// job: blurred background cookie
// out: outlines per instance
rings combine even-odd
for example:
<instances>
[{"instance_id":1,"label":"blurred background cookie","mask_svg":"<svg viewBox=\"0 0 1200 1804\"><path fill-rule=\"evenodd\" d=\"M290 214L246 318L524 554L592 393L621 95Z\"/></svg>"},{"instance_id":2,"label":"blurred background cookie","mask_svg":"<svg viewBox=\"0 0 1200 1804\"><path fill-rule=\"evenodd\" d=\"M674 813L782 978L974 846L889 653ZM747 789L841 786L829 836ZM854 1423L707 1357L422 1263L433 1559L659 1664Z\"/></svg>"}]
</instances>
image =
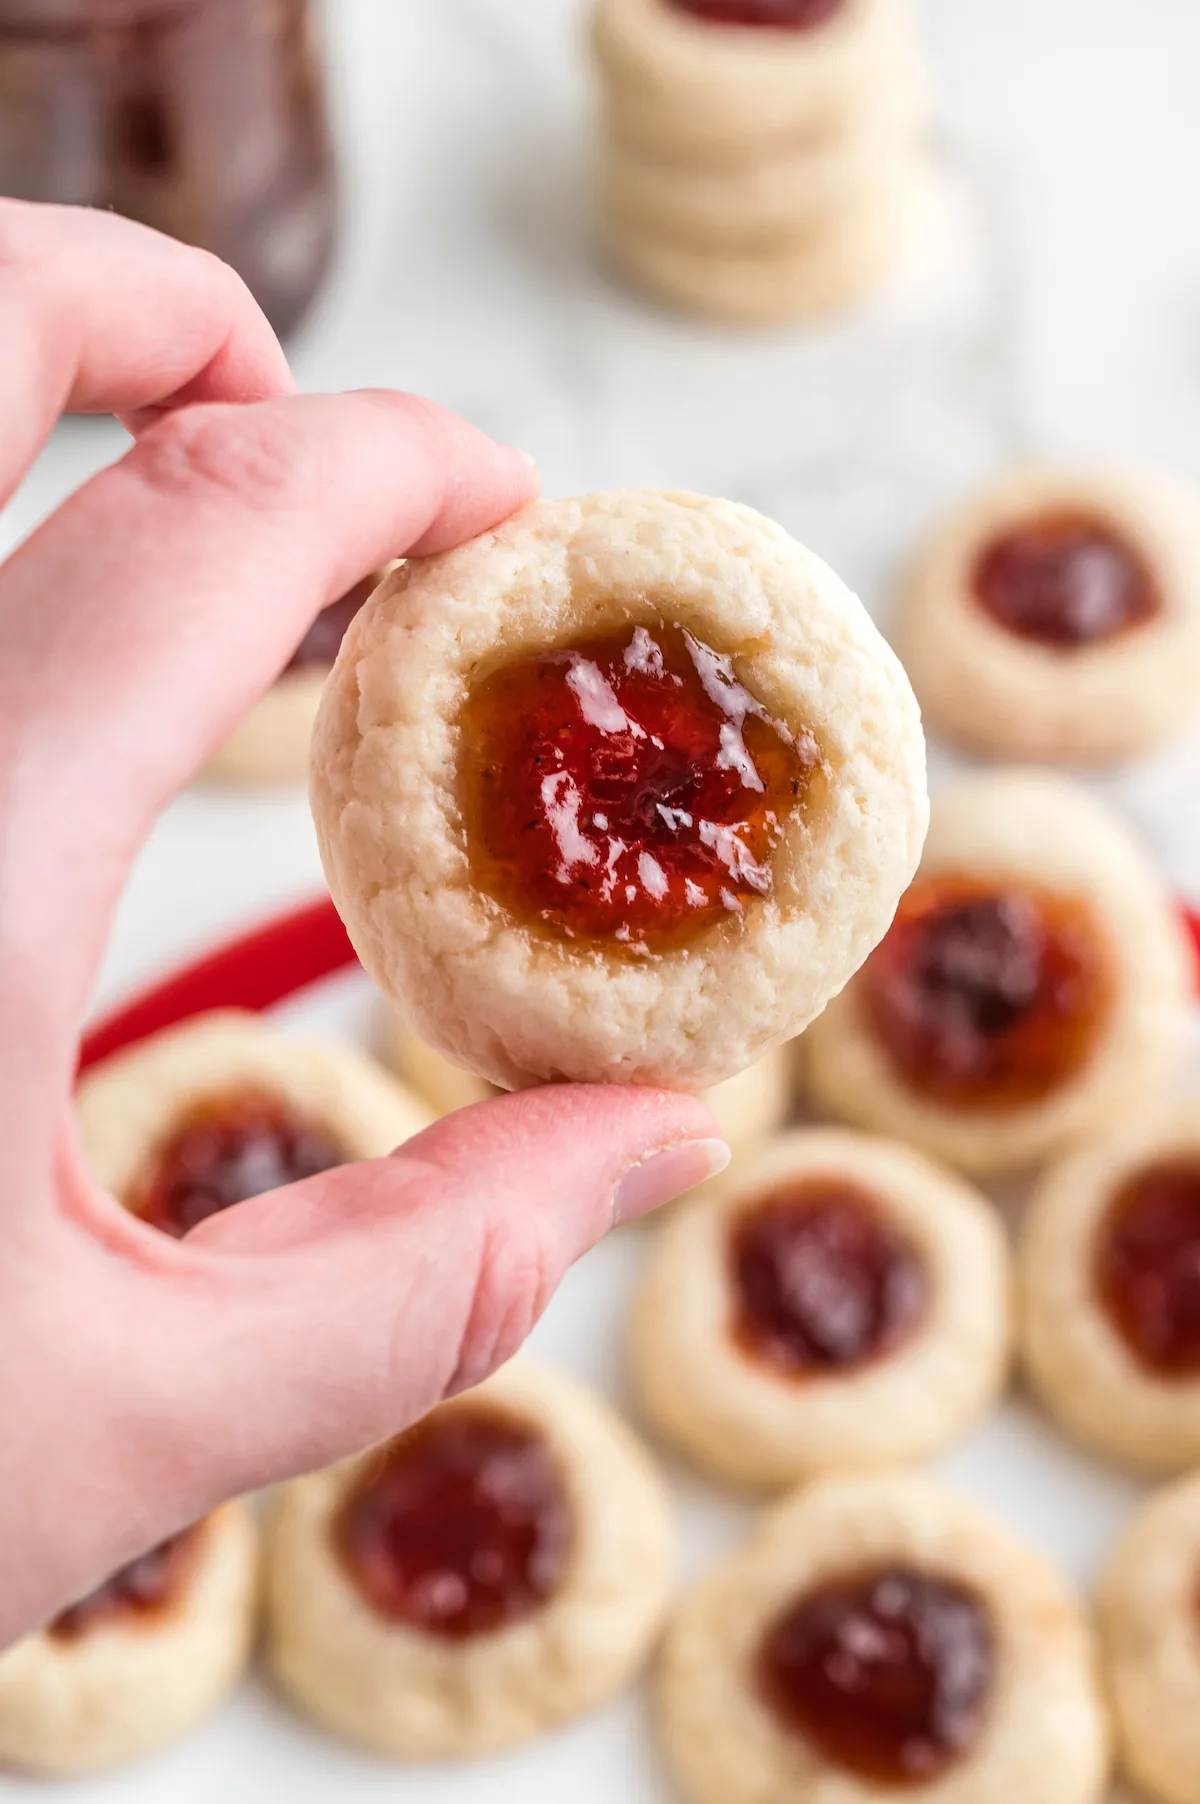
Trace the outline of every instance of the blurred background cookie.
<instances>
[{"instance_id":1,"label":"blurred background cookie","mask_svg":"<svg viewBox=\"0 0 1200 1804\"><path fill-rule=\"evenodd\" d=\"M1144 852L1119 819L1081 787L1043 772L999 771L965 778L936 801L921 869L882 945L806 1034L802 1042L811 1092L822 1106L863 1126L896 1135L972 1172L992 1173L1029 1167L1147 1106L1182 1058L1194 962L1171 899Z\"/></svg>"},{"instance_id":2,"label":"blurred background cookie","mask_svg":"<svg viewBox=\"0 0 1200 1804\"><path fill-rule=\"evenodd\" d=\"M1109 1733L1084 1611L1052 1568L981 1510L922 1478L889 1476L821 1480L767 1513L746 1542L705 1576L681 1608L667 1636L660 1675L659 1712L668 1760L690 1804L749 1804L768 1799L808 1804L902 1796L963 1804L1096 1804L1108 1769Z\"/></svg>"},{"instance_id":3,"label":"blurred background cookie","mask_svg":"<svg viewBox=\"0 0 1200 1804\"><path fill-rule=\"evenodd\" d=\"M1151 1471L1179 1471L1200 1463L1200 1113L1191 1104L1168 1112L1158 1110L1118 1131L1098 1131L1092 1144L1047 1172L1032 1197L1022 1232L1019 1261L1020 1337L1025 1370L1037 1394L1067 1431L1114 1458Z\"/></svg>"},{"instance_id":4,"label":"blurred background cookie","mask_svg":"<svg viewBox=\"0 0 1200 1804\"><path fill-rule=\"evenodd\" d=\"M0 1758L28 1771L56 1775L88 1773L138 1759L186 1732L218 1706L247 1667L253 1646L258 1600L258 1534L248 1506L232 1502L128 1565L38 1633L0 1654Z\"/></svg>"},{"instance_id":5,"label":"blurred background cookie","mask_svg":"<svg viewBox=\"0 0 1200 1804\"><path fill-rule=\"evenodd\" d=\"M650 1421L702 1469L733 1483L774 1487L829 1469L880 1466L923 1458L961 1433L991 1405L1003 1385L1010 1345L1009 1272L1004 1234L993 1206L965 1184L901 1145L835 1130L809 1129L768 1142L672 1216L650 1247L631 1314L630 1350L635 1387Z\"/></svg>"},{"instance_id":6,"label":"blurred background cookie","mask_svg":"<svg viewBox=\"0 0 1200 1804\"><path fill-rule=\"evenodd\" d=\"M1012 474L967 504L935 533L909 576L897 623L897 640L931 727L951 740L982 753L1067 764L1104 765L1146 751L1170 737L1200 706L1200 502L1163 478L1140 475L1025 471Z\"/></svg>"},{"instance_id":7,"label":"blurred background cookie","mask_svg":"<svg viewBox=\"0 0 1200 1804\"><path fill-rule=\"evenodd\" d=\"M409 1760L467 1758L517 1745L589 1710L627 1684L647 1658L664 1616L674 1567L674 1534L665 1486L630 1431L600 1398L564 1376L522 1360L433 1414L387 1447L285 1487L276 1500L268 1537L268 1660L279 1685L315 1720L387 1756Z\"/></svg>"}]
</instances>

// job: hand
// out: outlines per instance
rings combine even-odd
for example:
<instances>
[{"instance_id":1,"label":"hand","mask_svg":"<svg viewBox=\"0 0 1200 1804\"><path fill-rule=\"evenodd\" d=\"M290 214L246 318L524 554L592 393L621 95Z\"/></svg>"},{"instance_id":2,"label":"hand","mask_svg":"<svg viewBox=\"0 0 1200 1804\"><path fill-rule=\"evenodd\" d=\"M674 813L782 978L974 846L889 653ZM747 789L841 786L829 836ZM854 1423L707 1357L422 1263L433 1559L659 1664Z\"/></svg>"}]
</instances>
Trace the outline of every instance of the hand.
<instances>
[{"instance_id":1,"label":"hand","mask_svg":"<svg viewBox=\"0 0 1200 1804\"><path fill-rule=\"evenodd\" d=\"M135 437L127 456L84 486L0 568L0 1639L2 1645L222 1499L342 1457L401 1428L449 1393L477 1382L517 1349L568 1266L613 1223L668 1200L724 1162L709 1112L689 1099L651 1091L564 1087L494 1101L439 1124L386 1161L343 1169L238 1206L177 1243L140 1224L88 1180L69 1113L78 1032L123 877L155 817L271 682L318 611L387 558L450 546L496 523L534 493L529 462L430 404L392 393L298 397L277 342L238 279L216 260L107 215L0 201L0 505L10 497L61 411L116 412Z\"/></svg>"}]
</instances>

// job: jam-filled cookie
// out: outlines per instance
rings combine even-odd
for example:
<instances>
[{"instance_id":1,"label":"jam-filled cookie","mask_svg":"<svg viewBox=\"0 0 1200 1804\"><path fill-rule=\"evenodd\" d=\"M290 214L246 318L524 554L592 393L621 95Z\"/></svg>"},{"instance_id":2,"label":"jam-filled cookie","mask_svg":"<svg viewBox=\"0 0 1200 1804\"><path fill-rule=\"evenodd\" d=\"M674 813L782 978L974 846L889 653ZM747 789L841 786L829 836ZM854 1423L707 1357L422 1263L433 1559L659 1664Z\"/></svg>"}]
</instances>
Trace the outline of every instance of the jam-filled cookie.
<instances>
[{"instance_id":1,"label":"jam-filled cookie","mask_svg":"<svg viewBox=\"0 0 1200 1804\"><path fill-rule=\"evenodd\" d=\"M205 1015L154 1037L98 1066L81 1081L76 1098L83 1147L96 1180L136 1216L173 1236L181 1237L207 1217L262 1193L352 1161L384 1157L430 1123L430 1112L373 1061L349 1044L290 1039L251 1015L231 1011Z\"/></svg>"},{"instance_id":2,"label":"jam-filled cookie","mask_svg":"<svg viewBox=\"0 0 1200 1804\"><path fill-rule=\"evenodd\" d=\"M1098 1583L1096 1603L1105 1670L1122 1764L1142 1791L1141 1804L1200 1804L1200 1475L1192 1474L1154 1496L1139 1510L1107 1562Z\"/></svg>"},{"instance_id":3,"label":"jam-filled cookie","mask_svg":"<svg viewBox=\"0 0 1200 1804\"><path fill-rule=\"evenodd\" d=\"M938 801L920 871L881 947L805 1037L807 1076L823 1105L867 1127L895 1134L972 1171L996 1172L1041 1162L1113 1121L1132 1117L1153 1096L1181 1053L1187 1018L1192 958L1170 899L1142 850L1117 818L1075 784L1042 773L1002 771L967 778Z\"/></svg>"},{"instance_id":4,"label":"jam-filled cookie","mask_svg":"<svg viewBox=\"0 0 1200 1804\"><path fill-rule=\"evenodd\" d=\"M209 761L203 774L212 781L243 784L301 783L307 775L313 726L322 693L349 624L383 577L378 570L318 615L282 674Z\"/></svg>"},{"instance_id":5,"label":"jam-filled cookie","mask_svg":"<svg viewBox=\"0 0 1200 1804\"><path fill-rule=\"evenodd\" d=\"M1103 1136L1047 1173L1033 1196L1023 1229L1019 1266L1022 1352L1029 1379L1045 1403L1069 1430L1118 1459L1151 1470L1174 1471L1200 1464L1200 1113L1191 1107L1155 1115Z\"/></svg>"},{"instance_id":6,"label":"jam-filled cookie","mask_svg":"<svg viewBox=\"0 0 1200 1804\"><path fill-rule=\"evenodd\" d=\"M827 567L752 509L691 495L629 491L537 505L464 547L399 568L352 625L321 707L314 743L312 802L328 883L366 968L425 1040L447 1057L506 1089L546 1080L649 1082L692 1091L722 1082L798 1031L844 983L880 937L915 866L927 820L921 723L905 676L860 605Z\"/></svg>"},{"instance_id":7,"label":"jam-filled cookie","mask_svg":"<svg viewBox=\"0 0 1200 1804\"><path fill-rule=\"evenodd\" d=\"M906 0L597 0L593 39L602 70L614 89L628 94L644 118L658 121L657 131L681 145L726 154L793 142L802 134L838 129L848 114L871 104L879 90L897 74L902 81L912 66L911 20Z\"/></svg>"},{"instance_id":8,"label":"jam-filled cookie","mask_svg":"<svg viewBox=\"0 0 1200 1804\"><path fill-rule=\"evenodd\" d=\"M217 1707L244 1670L251 1654L257 1610L257 1530L247 1505L233 1502L129 1564L39 1632L0 1655L0 1761L34 1772L53 1774L87 1773L134 1760L178 1737Z\"/></svg>"},{"instance_id":9,"label":"jam-filled cookie","mask_svg":"<svg viewBox=\"0 0 1200 1804\"><path fill-rule=\"evenodd\" d=\"M1100 765L1145 751L1169 736L1195 711L1200 690L1200 507L1162 480L1130 475L1072 475L1033 471L1014 474L965 507L936 534L910 576L898 631L902 653L932 727L974 750L1026 759Z\"/></svg>"},{"instance_id":10,"label":"jam-filled cookie","mask_svg":"<svg viewBox=\"0 0 1200 1804\"><path fill-rule=\"evenodd\" d=\"M893 1796L962 1804L1098 1804L1108 1764L1107 1728L1084 1614L1054 1570L980 1510L924 1479L896 1476L823 1479L767 1513L748 1541L713 1570L685 1603L667 1637L661 1673L660 1714L668 1756L690 1804L873 1804Z\"/></svg>"},{"instance_id":11,"label":"jam-filled cookie","mask_svg":"<svg viewBox=\"0 0 1200 1804\"><path fill-rule=\"evenodd\" d=\"M631 1348L636 1386L650 1420L701 1466L734 1483L774 1486L830 1469L881 1466L925 1457L963 1431L995 1400L1005 1378L1010 1344L1009 1274L1004 1235L994 1208L964 1183L901 1145L834 1130L801 1130L767 1145L667 1221L653 1245L633 1310Z\"/></svg>"},{"instance_id":12,"label":"jam-filled cookie","mask_svg":"<svg viewBox=\"0 0 1200 1804\"><path fill-rule=\"evenodd\" d=\"M746 1070L703 1093L703 1098L717 1118L722 1138L734 1149L754 1144L782 1124L790 1111L792 1091L791 1061L783 1047L774 1049ZM389 1059L399 1076L441 1116L501 1094L495 1086L448 1061L421 1040L406 1022L393 1014L389 1028Z\"/></svg>"},{"instance_id":13,"label":"jam-filled cookie","mask_svg":"<svg viewBox=\"0 0 1200 1804\"><path fill-rule=\"evenodd\" d=\"M784 237L740 246L704 242L611 213L604 223L604 244L615 266L640 288L670 306L732 324L771 325L814 317L851 305L898 268L921 234L930 207L927 174L913 156L898 158L882 181L865 190L852 202Z\"/></svg>"},{"instance_id":14,"label":"jam-filled cookie","mask_svg":"<svg viewBox=\"0 0 1200 1804\"><path fill-rule=\"evenodd\" d=\"M432 1415L382 1450L289 1485L279 1496L268 1540L269 1660L279 1684L317 1721L388 1756L409 1760L471 1757L510 1747L588 1711L627 1684L648 1656L665 1614L673 1567L673 1532L664 1484L629 1430L600 1399L566 1377L521 1361Z\"/></svg>"}]
</instances>

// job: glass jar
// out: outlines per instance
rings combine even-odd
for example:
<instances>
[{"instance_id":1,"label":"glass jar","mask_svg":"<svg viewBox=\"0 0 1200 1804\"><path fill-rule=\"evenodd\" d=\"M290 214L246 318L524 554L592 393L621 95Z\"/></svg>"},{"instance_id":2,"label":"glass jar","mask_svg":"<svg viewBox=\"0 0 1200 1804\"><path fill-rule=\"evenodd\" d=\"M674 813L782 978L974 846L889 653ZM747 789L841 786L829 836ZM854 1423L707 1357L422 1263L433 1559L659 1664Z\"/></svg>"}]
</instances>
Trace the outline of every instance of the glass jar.
<instances>
[{"instance_id":1,"label":"glass jar","mask_svg":"<svg viewBox=\"0 0 1200 1804\"><path fill-rule=\"evenodd\" d=\"M310 0L0 0L0 194L110 208L216 253L239 270L279 333L292 329L315 296L331 254L334 219L334 180L321 65L312 28Z\"/></svg>"}]
</instances>

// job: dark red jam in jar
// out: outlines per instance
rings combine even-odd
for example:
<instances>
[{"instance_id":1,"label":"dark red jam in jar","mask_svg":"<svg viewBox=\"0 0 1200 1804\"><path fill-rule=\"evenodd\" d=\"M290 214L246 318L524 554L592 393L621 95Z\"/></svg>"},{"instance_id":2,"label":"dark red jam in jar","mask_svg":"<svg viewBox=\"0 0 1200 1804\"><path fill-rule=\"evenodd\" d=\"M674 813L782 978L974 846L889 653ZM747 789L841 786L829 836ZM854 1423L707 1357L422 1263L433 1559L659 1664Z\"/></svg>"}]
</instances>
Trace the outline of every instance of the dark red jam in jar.
<instances>
[{"instance_id":1,"label":"dark red jam in jar","mask_svg":"<svg viewBox=\"0 0 1200 1804\"><path fill-rule=\"evenodd\" d=\"M1149 1167L1124 1183L1113 1197L1098 1235L1095 1258L1095 1285L1107 1315L1137 1361L1155 1375L1168 1379L1194 1378L1200 1371L1200 1157L1182 1157Z\"/></svg>"},{"instance_id":2,"label":"dark red jam in jar","mask_svg":"<svg viewBox=\"0 0 1200 1804\"><path fill-rule=\"evenodd\" d=\"M729 1252L735 1299L734 1332L742 1350L781 1373L799 1378L853 1369L890 1354L910 1336L922 1317L928 1298L928 1275L918 1249L887 1217L869 1194L844 1179L811 1177L783 1185L739 1218L730 1236Z\"/></svg>"},{"instance_id":3,"label":"dark red jam in jar","mask_svg":"<svg viewBox=\"0 0 1200 1804\"><path fill-rule=\"evenodd\" d=\"M1005 885L950 874L917 881L903 898L893 926L864 971L864 998L874 1030L903 1083L926 1098L951 1106L1001 1110L1039 1101L1075 1075L1089 1059L1112 996L1109 965L1094 915L1082 900L1029 886Z\"/></svg>"},{"instance_id":4,"label":"dark red jam in jar","mask_svg":"<svg viewBox=\"0 0 1200 1804\"><path fill-rule=\"evenodd\" d=\"M803 807L821 760L814 740L777 722L737 679L732 662L675 624L623 630L503 667L478 685L461 718L463 814L478 884L512 915L548 935L646 954L684 946L706 928L736 917L774 890L773 856L791 816Z\"/></svg>"},{"instance_id":5,"label":"dark red jam in jar","mask_svg":"<svg viewBox=\"0 0 1200 1804\"><path fill-rule=\"evenodd\" d=\"M172 1537L125 1566L85 1597L59 1615L47 1631L56 1640L77 1640L97 1627L128 1621L147 1622L167 1612L176 1601L191 1572L201 1535L201 1524Z\"/></svg>"},{"instance_id":6,"label":"dark red jam in jar","mask_svg":"<svg viewBox=\"0 0 1200 1804\"><path fill-rule=\"evenodd\" d=\"M0 0L0 194L112 209L216 254L239 270L279 333L296 326L319 287L332 250L335 205L332 157L312 0Z\"/></svg>"},{"instance_id":7,"label":"dark red jam in jar","mask_svg":"<svg viewBox=\"0 0 1200 1804\"><path fill-rule=\"evenodd\" d=\"M372 573L340 599L326 608L318 615L291 659L287 670L332 666L338 656L346 631L380 581L379 573Z\"/></svg>"},{"instance_id":8,"label":"dark red jam in jar","mask_svg":"<svg viewBox=\"0 0 1200 1804\"><path fill-rule=\"evenodd\" d=\"M758 1660L759 1685L765 1701L782 1725L802 1735L829 1762L875 1784L898 1787L934 1783L970 1754L983 1731L994 1682L996 1661L992 1622L983 1601L961 1584L900 1566L853 1574L815 1589L791 1605L764 1637Z\"/></svg>"},{"instance_id":9,"label":"dark red jam in jar","mask_svg":"<svg viewBox=\"0 0 1200 1804\"><path fill-rule=\"evenodd\" d=\"M698 18L715 23L734 26L768 28L780 30L807 30L823 25L843 10L847 0L670 0L676 8Z\"/></svg>"},{"instance_id":10,"label":"dark red jam in jar","mask_svg":"<svg viewBox=\"0 0 1200 1804\"><path fill-rule=\"evenodd\" d=\"M392 1444L378 1465L370 1466L333 1523L334 1542L345 1570L368 1603L382 1615L436 1636L457 1640L503 1628L536 1612L556 1592L566 1569L572 1542L572 1512L560 1471L543 1435L533 1426L483 1404L462 1404L440 1409Z\"/></svg>"},{"instance_id":11,"label":"dark red jam in jar","mask_svg":"<svg viewBox=\"0 0 1200 1804\"><path fill-rule=\"evenodd\" d=\"M246 1092L212 1098L198 1104L180 1121L128 1198L128 1205L141 1219L175 1237L181 1237L210 1216L255 1196L344 1164L346 1155L323 1130L276 1096Z\"/></svg>"},{"instance_id":12,"label":"dark red jam in jar","mask_svg":"<svg viewBox=\"0 0 1200 1804\"><path fill-rule=\"evenodd\" d=\"M981 551L973 573L973 587L980 605L995 622L1017 636L1059 649L1071 650L1107 642L1146 623L1160 611L1161 604L1152 575L1136 549L1101 521L1067 514L1032 520L999 536Z\"/></svg>"}]
</instances>

